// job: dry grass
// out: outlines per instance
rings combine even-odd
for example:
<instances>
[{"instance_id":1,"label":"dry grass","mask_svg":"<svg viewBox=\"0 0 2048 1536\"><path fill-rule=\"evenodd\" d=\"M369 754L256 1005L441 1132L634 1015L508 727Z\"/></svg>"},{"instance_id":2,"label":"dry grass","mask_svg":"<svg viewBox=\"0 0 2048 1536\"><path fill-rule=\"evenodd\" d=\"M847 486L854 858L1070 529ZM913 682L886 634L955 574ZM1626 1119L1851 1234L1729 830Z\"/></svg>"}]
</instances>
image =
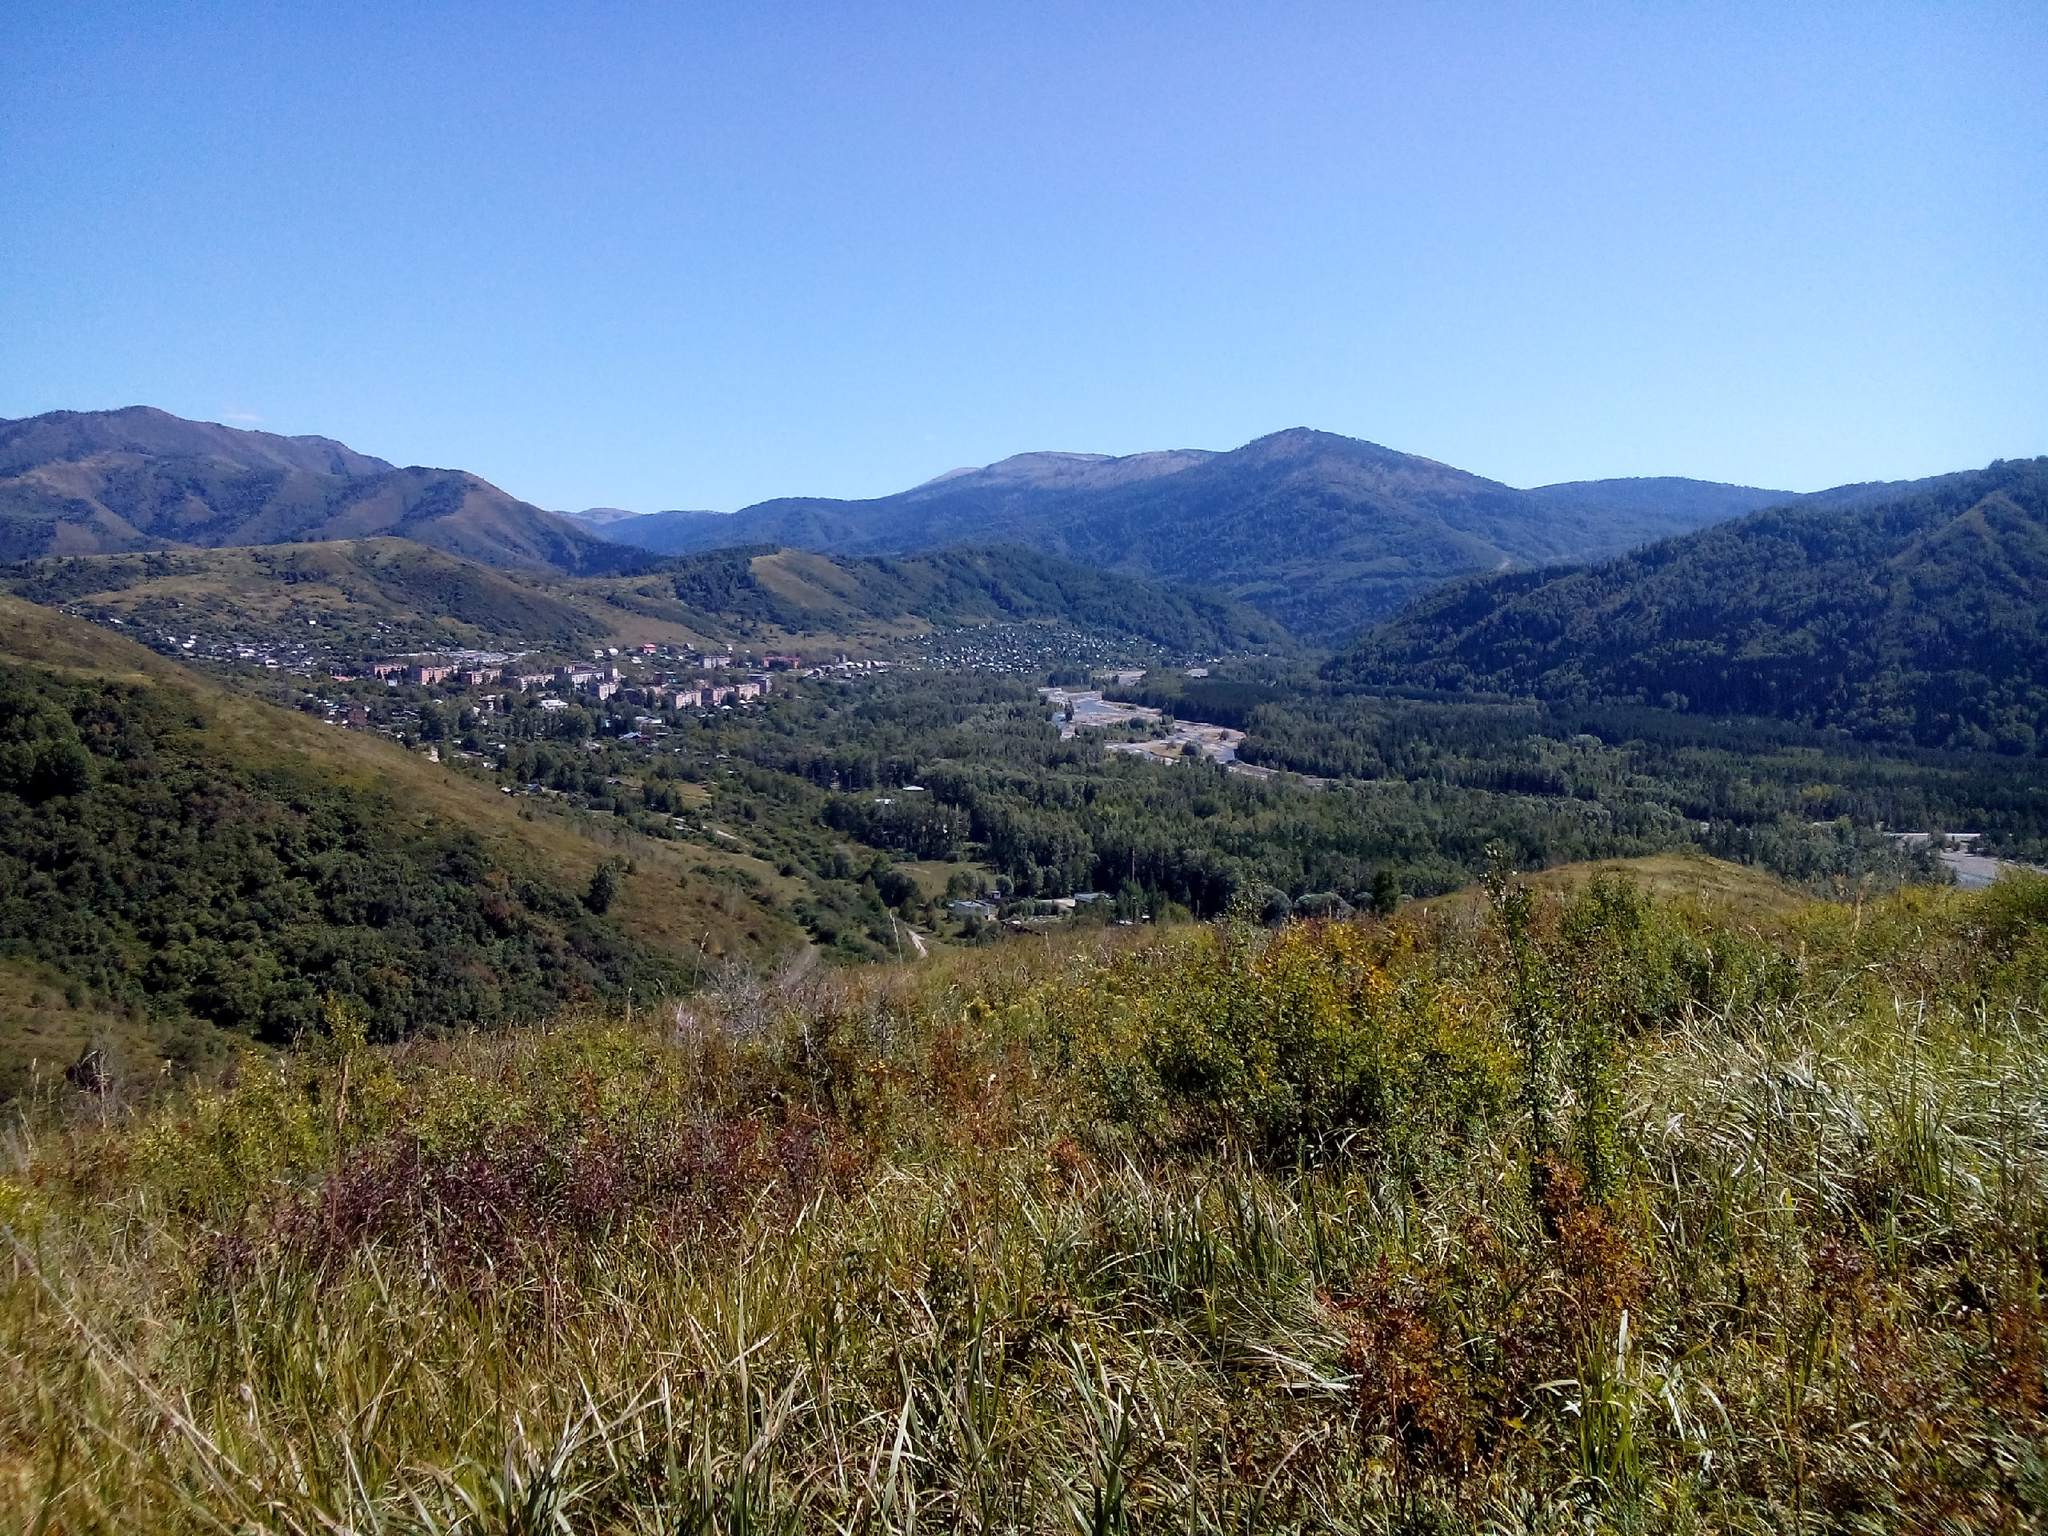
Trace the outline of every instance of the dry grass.
<instances>
[{"instance_id":1,"label":"dry grass","mask_svg":"<svg viewBox=\"0 0 2048 1536\"><path fill-rule=\"evenodd\" d=\"M538 1531L994 1530L1737 1531L2034 1530L2048 1513L2048 1310L2040 1265L2048 1244L2048 885L1977 896L1919 892L1858 908L1803 907L1762 937L1687 905L1642 904L1603 885L1568 903L1538 899L1525 930L1426 913L1393 923L1115 935L774 984L745 969L659 1027L583 1019L546 1031L377 1052L341 1039L112 1129L52 1126L21 1133L0 1196L12 1251L0 1279L0 1521L22 1530ZM1611 1092L1611 1173L1588 1160ZM1520 1054L1528 1029L1553 1031L1554 1054ZM1532 1094L1556 1129L1539 1145Z\"/></svg>"}]
</instances>

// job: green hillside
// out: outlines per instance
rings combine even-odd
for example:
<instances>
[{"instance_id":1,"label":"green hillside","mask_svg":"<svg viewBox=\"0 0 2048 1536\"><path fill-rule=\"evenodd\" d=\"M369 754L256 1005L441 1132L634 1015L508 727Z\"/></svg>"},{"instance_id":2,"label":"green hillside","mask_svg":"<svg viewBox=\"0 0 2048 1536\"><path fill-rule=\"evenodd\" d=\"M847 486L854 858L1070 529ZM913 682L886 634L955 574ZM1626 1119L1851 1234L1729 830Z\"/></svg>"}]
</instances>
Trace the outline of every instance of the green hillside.
<instances>
[{"instance_id":1,"label":"green hillside","mask_svg":"<svg viewBox=\"0 0 2048 1536\"><path fill-rule=\"evenodd\" d=\"M939 627L1011 622L1063 625L1142 640L1180 654L1206 654L1287 644L1277 624L1228 599L1138 582L1024 550L960 550L900 559L856 559L789 550L730 550L663 561L638 575L577 578L495 569L403 539L382 538L240 548L47 558L0 567L0 591L130 625L145 635L190 634L264 642L312 640L372 652L459 646L580 650L593 643L897 639Z\"/></svg>"},{"instance_id":2,"label":"green hillside","mask_svg":"<svg viewBox=\"0 0 2048 1536\"><path fill-rule=\"evenodd\" d=\"M1517 573L1465 583L1435 593L1366 635L1355 651L1331 665L1331 677L1364 686L1528 694L1577 703L1645 703L1694 713L1768 715L1884 740L2035 755L2048 752L2048 459L2032 459L1941 478L1869 504L1799 506L1769 510L1588 567Z\"/></svg>"},{"instance_id":3,"label":"green hillside","mask_svg":"<svg viewBox=\"0 0 2048 1536\"><path fill-rule=\"evenodd\" d=\"M603 623L570 600L569 590L450 555L407 539L382 538L211 550L173 550L117 555L53 558L0 567L0 588L34 603L77 606L103 620L116 619L146 636L193 633L254 642L312 639L372 651L516 645L581 649L610 633Z\"/></svg>"},{"instance_id":4,"label":"green hillside","mask_svg":"<svg viewBox=\"0 0 2048 1536\"><path fill-rule=\"evenodd\" d=\"M797 944L787 920L697 881L683 850L538 809L522 811L494 790L384 742L235 696L100 629L0 597L0 990L27 998L28 1006L0 1008L0 1093L21 1086L30 1054L66 1067L93 1036L110 1029L130 1071L146 1072L158 1053L192 1064L238 1037L283 1042L319 1022L328 997L366 1009L386 1036L539 1018L575 1001L681 989L718 953L766 956ZM600 914L583 900L601 865L617 868L617 898Z\"/></svg>"},{"instance_id":5,"label":"green hillside","mask_svg":"<svg viewBox=\"0 0 2048 1536\"><path fill-rule=\"evenodd\" d=\"M589 584L615 605L653 613L673 612L681 622L714 624L737 636L902 634L940 627L1018 621L1050 623L1129 636L1178 653L1205 654L1286 644L1285 631L1243 604L1204 593L1139 581L1019 547L957 549L900 558L856 558L785 549L727 549L673 560L656 573Z\"/></svg>"}]
</instances>

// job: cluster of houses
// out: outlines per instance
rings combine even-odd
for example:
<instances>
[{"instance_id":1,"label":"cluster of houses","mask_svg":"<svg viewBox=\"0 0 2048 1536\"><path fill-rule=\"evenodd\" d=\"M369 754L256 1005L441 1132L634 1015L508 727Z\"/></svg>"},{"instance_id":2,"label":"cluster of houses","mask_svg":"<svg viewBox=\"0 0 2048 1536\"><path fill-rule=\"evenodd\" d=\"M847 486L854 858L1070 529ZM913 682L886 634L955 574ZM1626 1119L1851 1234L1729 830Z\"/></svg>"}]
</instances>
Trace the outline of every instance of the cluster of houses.
<instances>
[{"instance_id":1,"label":"cluster of houses","mask_svg":"<svg viewBox=\"0 0 2048 1536\"><path fill-rule=\"evenodd\" d=\"M367 674L390 683L475 688L503 687L521 692L555 692L557 696L544 702L548 707L567 707L560 693L580 695L600 703L618 696L659 709L708 709L757 701L770 693L775 673L801 670L801 657L792 653L770 653L742 664L756 668L743 677L688 677L681 673L715 674L733 671L737 659L731 651L678 652L644 644L622 654L617 646L593 653L593 663L565 665L551 670L530 670L531 664L512 660L503 665L480 665L472 658L395 658L370 664Z\"/></svg>"},{"instance_id":2,"label":"cluster of houses","mask_svg":"<svg viewBox=\"0 0 2048 1536\"><path fill-rule=\"evenodd\" d=\"M1113 900L1107 892L1083 891L1068 896L1034 900L1027 899L1006 905L1002 898L993 894L949 900L946 905L948 913L957 919L985 922L1001 921L1005 927L1015 931L1035 931L1053 923L1073 917L1078 909Z\"/></svg>"}]
</instances>

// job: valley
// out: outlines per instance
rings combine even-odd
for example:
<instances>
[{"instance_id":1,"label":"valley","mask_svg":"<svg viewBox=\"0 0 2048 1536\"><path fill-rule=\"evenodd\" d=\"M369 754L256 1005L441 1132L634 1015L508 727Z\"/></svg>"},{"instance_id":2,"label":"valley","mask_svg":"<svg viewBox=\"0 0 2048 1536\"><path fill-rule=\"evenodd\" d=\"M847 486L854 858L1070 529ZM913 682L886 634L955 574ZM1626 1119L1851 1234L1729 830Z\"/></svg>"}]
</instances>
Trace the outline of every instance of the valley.
<instances>
[{"instance_id":1,"label":"valley","mask_svg":"<svg viewBox=\"0 0 2048 1536\"><path fill-rule=\"evenodd\" d=\"M1072 1488L1162 1513L1196 1488L1237 1528L1267 1528L1276 1507L1456 1512L1541 1491L1556 1509L1662 1511L1673 1487L1716 1528L1780 1506L1701 1457L1791 1480L1912 1469L1887 1514L2000 1503L2028 1418L2027 1227L1999 1225L2048 1174L2038 1136L2048 851L2042 460L1792 501L1684 480L1512 490L1352 440L1285 433L1229 455L1041 456L946 477L891 504L660 521L663 542L756 527L771 540L677 554L630 548L643 519L563 520L471 487L419 517L321 519L393 496L388 468L342 448L117 413L109 423L0 424L0 444L98 444L70 473L105 493L41 526L18 473L0 593L0 1100L19 1150L0 1166L0 1222L18 1262L0 1317L0 1438L60 1524L132 1526L163 1498L318 1530L429 1519L517 1528L540 1497L556 1529L691 1488L683 1529L762 1503L786 1529L898 1507L894 1455L922 1457L917 1509L993 1527ZM1901 1387L1812 1342L1881 1314ZM477 1429L509 1392L566 1436ZM704 1448L692 1471L650 1470L641 1436L665 1413L659 1441ZM136 1380L167 1383L196 1435L165 1437ZM1908 1403L1933 1392L1959 1460L1931 1455ZM1220 1421L1253 1479L1172 1426ZM193 495L267 509L255 523L199 515ZM346 1466L312 1465L298 1403ZM1990 1277L1995 1314L1941 1301ZM69 1436L99 1447L77 1474L52 1460Z\"/></svg>"},{"instance_id":2,"label":"valley","mask_svg":"<svg viewBox=\"0 0 2048 1536\"><path fill-rule=\"evenodd\" d=\"M2048 6L2023 0L1851 5L189 6L11 5L0 57L0 1536L2024 1536L2048 1531L2048 96Z\"/></svg>"},{"instance_id":3,"label":"valley","mask_svg":"<svg viewBox=\"0 0 2048 1536\"><path fill-rule=\"evenodd\" d=\"M0 1396L0 1431L38 1449L78 1432L109 1446L41 1508L113 1510L211 1478L223 1443L242 1468L207 1507L389 1514L442 1499L408 1467L575 1467L561 1515L678 1486L630 1449L662 1400L722 1459L691 1473L712 1510L757 1496L808 1520L897 1497L879 1471L847 1481L836 1446L880 1425L931 1459L930 1509L1000 1511L992 1468L1050 1487L1047 1457L1114 1456L1100 1383L1144 1365L1155 1400L1256 1439L1248 1402L1317 1454L1269 1468L1259 1486L1336 1507L1458 1510L1474 1488L1609 1486L1605 1508L1690 1477L1704 1506L1747 1519L1747 1489L1692 1471L1701 1446L1763 1466L1787 1434L1847 1476L1878 1454L1951 1499L1992 1499L1980 1473L1918 1458L1913 1429L1841 1366L1817 1388L1787 1337L1823 1268L1881 1224L1938 1233L1921 1257L1855 1262L1960 1440L2009 1458L2013 1329L1920 1299L2017 1261L1980 1199L2048 1154L2032 1144L2048 839L2041 461L1794 500L1691 481L1584 482L1523 493L1351 440L1288 432L1228 455L1026 456L873 505L567 521L466 489L447 512L392 523L59 515L40 546L17 517L0 594L0 1101L24 1149L0 1170L0 1220L63 1279L0 1287L1 1371L82 1379L65 1307L159 1318L193 1353L151 1358L206 1442L140 1437L123 1391ZM336 445L115 413L112 422L0 425L0 443L86 442L92 484L295 504L384 505L391 469ZM1671 1439L1636 1405L1629 1473L1545 1384L1645 1380L1707 1425L1679 1355L1745 1417ZM1089 1482L1156 1511L1193 1486L1262 1528L1270 1507L1165 1429L1140 1470L1083 1461ZM773 1476L745 1491L763 1403L728 1424L696 1388L642 1396L683 1349L815 1406L772 1432ZM431 1368L372 1437L346 1428L348 1474L305 1473L286 1397L346 1425L396 1341ZM527 1400L581 1416L573 1441L477 1441L477 1397L444 1350L480 1352ZM996 1347L1032 1384L983 1401L969 1452L948 1415L959 1350ZM1818 1429L1765 1358L1858 1413L1855 1435ZM773 538L680 554L629 547L718 529ZM1456 1390L1363 1372L1398 1348ZM1798 1106L1852 1095L1856 1138ZM1502 1343L1456 1343L1479 1315ZM1819 1167L1840 1192L1802 1207Z\"/></svg>"},{"instance_id":4,"label":"valley","mask_svg":"<svg viewBox=\"0 0 2048 1536\"><path fill-rule=\"evenodd\" d=\"M984 543L913 554L835 554L775 544L548 564L475 557L422 530L208 547L190 518L150 549L45 556L0 567L13 633L4 737L33 765L55 752L65 793L14 787L10 882L63 897L43 916L22 908L3 958L38 1002L4 1068L15 1085L119 1036L134 1081L165 1059L193 1071L243 1040L286 1041L318 1017L317 998L376 999L393 1038L575 1001L690 989L721 965L857 964L998 942L1005 933L1215 919L1250 906L1270 919L1393 908L1469 886L1497 848L1528 869L1692 851L1736 860L1823 895L1991 873L2048 860L2048 784L2022 771L2043 697L2040 460L1915 484L1862 486L1752 512L1756 494L1692 481L1584 482L1524 494L1347 438L1285 432L1233 454L1037 455L940 478L887 512L931 542L970 526ZM1227 529L1263 518L1269 542L1292 537L1260 487L1340 470L1362 495L1406 497L1453 521L1546 506L1550 559L1603 517L1621 538L1730 512L1734 518L1601 563L1493 571L1501 545L1350 645L1321 650L1243 600L1115 572L1123 557L1086 540L1081 561L1020 546L1062 516L1102 524L1096 499L1173 494L1189 547L1218 553ZM201 489L252 474L375 480L391 466L336 445L119 412L37 418L0 427L12 474L48 477L56 463L121 462ZM424 859L428 905L349 907L287 779L339 796L348 826L390 824L371 799L394 796L421 813L398 864ZM428 1001L309 937L347 908L360 942L406 963L496 968L538 943L532 982ZM229 720L290 750L237 790L276 847L213 850L200 832L220 814L202 794ZM89 937L76 927L115 874L80 838L148 849L152 815L193 830L122 930ZM452 848L480 835L526 916L426 915L456 888ZM225 890L246 856L258 895L213 915L191 965L162 958L179 880ZM1840 574L1869 555L1884 560L1878 585L1848 595ZM1933 826L1971 829L1966 853L1913 834ZM883 512L804 505L837 528ZM161 712L164 699L194 700L196 735ZM610 540L633 533L632 516L584 520ZM289 912L310 925L297 948L274 941ZM1203 499L1214 483L1236 498L1220 522Z\"/></svg>"}]
</instances>

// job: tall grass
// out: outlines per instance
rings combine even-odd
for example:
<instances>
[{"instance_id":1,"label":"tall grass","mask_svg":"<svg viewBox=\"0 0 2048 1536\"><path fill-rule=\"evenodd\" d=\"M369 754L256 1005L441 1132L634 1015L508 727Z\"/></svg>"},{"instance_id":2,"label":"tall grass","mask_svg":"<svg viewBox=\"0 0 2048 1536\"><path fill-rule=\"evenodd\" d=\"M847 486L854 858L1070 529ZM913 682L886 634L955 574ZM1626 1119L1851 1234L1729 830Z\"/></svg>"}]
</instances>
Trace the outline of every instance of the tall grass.
<instances>
[{"instance_id":1,"label":"tall grass","mask_svg":"<svg viewBox=\"0 0 2048 1536\"><path fill-rule=\"evenodd\" d=\"M245 1058L233 1079L122 1115L25 1122L0 1185L0 1522L13 1531L1567 1530L2034 1530L2047 1516L2048 883L1972 895L1911 892L1862 909L1818 906L1762 929L1607 886L1511 918L1178 930L1124 946L1009 949L919 970L849 973L781 989L746 977L655 1024L587 1018L513 1036L374 1049L349 1018L295 1056Z\"/></svg>"}]
</instances>

